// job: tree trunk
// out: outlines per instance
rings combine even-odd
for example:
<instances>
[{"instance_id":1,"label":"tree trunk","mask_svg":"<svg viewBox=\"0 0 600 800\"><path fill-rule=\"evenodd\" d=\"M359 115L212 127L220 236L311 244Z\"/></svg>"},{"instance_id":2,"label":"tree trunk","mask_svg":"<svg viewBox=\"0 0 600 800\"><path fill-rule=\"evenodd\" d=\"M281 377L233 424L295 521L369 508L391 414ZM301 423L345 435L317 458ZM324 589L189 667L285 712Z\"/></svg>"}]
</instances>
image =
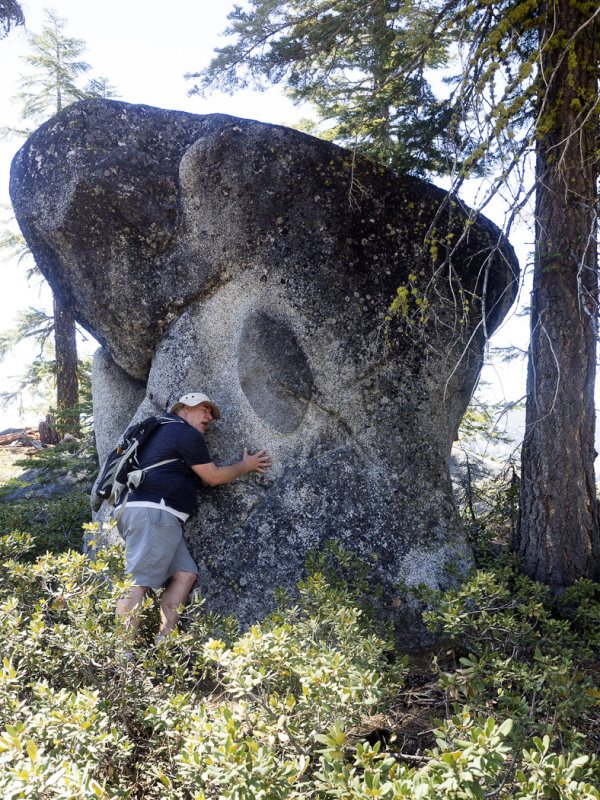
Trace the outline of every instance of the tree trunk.
<instances>
[{"instance_id":1,"label":"tree trunk","mask_svg":"<svg viewBox=\"0 0 600 800\"><path fill-rule=\"evenodd\" d=\"M78 403L79 398L78 391L77 364L76 331L74 319L71 314L63 305L58 296L54 293L54 322L56 369L57 407L59 412L74 408ZM66 417L61 414L61 423L66 424L68 430L73 433L77 433L79 426L79 415L75 413Z\"/></svg>"},{"instance_id":2,"label":"tree trunk","mask_svg":"<svg viewBox=\"0 0 600 800\"><path fill-rule=\"evenodd\" d=\"M45 420L40 421L38 428L38 432L41 444L50 445L59 444L61 437L55 426L56 421L53 414L49 413L46 416Z\"/></svg>"},{"instance_id":3,"label":"tree trunk","mask_svg":"<svg viewBox=\"0 0 600 800\"><path fill-rule=\"evenodd\" d=\"M594 466L595 411L594 400L597 307L596 192L597 173L595 148L598 116L597 63L594 28L590 25L574 38L572 52L565 54L565 44L586 20L568 0L549 4L542 41L562 30L561 46L544 48L545 84L540 104L536 169L536 243L531 314L531 336L527 384L526 428L522 454L522 470L519 525L511 546L523 558L526 574L550 586L557 593L581 577L600 578L600 537Z\"/></svg>"}]
</instances>

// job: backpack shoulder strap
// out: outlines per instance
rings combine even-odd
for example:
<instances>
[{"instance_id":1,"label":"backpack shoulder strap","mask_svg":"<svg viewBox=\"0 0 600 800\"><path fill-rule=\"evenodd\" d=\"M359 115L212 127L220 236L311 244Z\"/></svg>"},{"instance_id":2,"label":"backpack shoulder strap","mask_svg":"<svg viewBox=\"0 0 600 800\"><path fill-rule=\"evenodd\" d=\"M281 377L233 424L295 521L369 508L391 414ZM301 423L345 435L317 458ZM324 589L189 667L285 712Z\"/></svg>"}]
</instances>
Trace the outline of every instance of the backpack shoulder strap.
<instances>
[{"instance_id":1,"label":"backpack shoulder strap","mask_svg":"<svg viewBox=\"0 0 600 800\"><path fill-rule=\"evenodd\" d=\"M166 459L149 465L143 468L143 473L151 469L181 460L182 459L176 458L172 458L170 459ZM171 423L175 423L184 422L184 419L171 419L164 417L157 417L158 425L163 425Z\"/></svg>"}]
</instances>

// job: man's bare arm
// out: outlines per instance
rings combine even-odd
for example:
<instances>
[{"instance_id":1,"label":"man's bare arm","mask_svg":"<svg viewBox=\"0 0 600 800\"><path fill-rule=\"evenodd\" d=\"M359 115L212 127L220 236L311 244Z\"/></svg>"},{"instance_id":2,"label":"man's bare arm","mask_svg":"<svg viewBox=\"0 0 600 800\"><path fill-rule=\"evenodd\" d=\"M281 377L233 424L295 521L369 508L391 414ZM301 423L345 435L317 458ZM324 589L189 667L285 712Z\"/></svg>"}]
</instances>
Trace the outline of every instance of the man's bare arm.
<instances>
[{"instance_id":1,"label":"man's bare arm","mask_svg":"<svg viewBox=\"0 0 600 800\"><path fill-rule=\"evenodd\" d=\"M228 483L250 472L254 472L265 473L267 468L271 466L271 457L265 454L264 449L253 455L249 454L247 448L244 448L244 452L242 460L230 465L218 466L212 462L192 466L193 471L206 483L210 486L215 486Z\"/></svg>"}]
</instances>

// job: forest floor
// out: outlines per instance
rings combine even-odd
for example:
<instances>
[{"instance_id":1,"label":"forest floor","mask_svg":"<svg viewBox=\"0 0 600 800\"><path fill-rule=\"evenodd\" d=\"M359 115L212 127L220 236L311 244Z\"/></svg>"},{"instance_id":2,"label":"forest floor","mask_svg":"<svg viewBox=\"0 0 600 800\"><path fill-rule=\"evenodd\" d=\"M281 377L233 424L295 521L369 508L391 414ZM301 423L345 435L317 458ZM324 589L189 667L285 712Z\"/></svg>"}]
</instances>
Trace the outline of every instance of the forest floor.
<instances>
[{"instance_id":1,"label":"forest floor","mask_svg":"<svg viewBox=\"0 0 600 800\"><path fill-rule=\"evenodd\" d=\"M34 439L39 443L39 438L35 429L22 429L22 432L11 434L0 435L0 488L4 486L12 479L16 479L28 468L17 464L19 460L24 459L38 452L38 448L30 444L30 440Z\"/></svg>"}]
</instances>

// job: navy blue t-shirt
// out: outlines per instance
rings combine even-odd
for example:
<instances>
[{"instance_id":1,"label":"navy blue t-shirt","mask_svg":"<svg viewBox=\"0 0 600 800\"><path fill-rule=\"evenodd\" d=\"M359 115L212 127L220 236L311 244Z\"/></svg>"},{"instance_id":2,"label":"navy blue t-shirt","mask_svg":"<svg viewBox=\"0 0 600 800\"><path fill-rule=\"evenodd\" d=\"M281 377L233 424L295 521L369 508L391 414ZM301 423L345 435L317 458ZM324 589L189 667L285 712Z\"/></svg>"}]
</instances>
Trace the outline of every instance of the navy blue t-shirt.
<instances>
[{"instance_id":1,"label":"navy blue t-shirt","mask_svg":"<svg viewBox=\"0 0 600 800\"><path fill-rule=\"evenodd\" d=\"M160 503L163 498L165 504L178 511L191 515L196 508L197 488L195 474L191 466L212 462L203 435L177 415L165 414L161 419L174 421L159 425L143 448L139 457L141 468L168 459L178 459L173 462L148 471L138 489L129 493L128 501L144 501Z\"/></svg>"}]
</instances>

